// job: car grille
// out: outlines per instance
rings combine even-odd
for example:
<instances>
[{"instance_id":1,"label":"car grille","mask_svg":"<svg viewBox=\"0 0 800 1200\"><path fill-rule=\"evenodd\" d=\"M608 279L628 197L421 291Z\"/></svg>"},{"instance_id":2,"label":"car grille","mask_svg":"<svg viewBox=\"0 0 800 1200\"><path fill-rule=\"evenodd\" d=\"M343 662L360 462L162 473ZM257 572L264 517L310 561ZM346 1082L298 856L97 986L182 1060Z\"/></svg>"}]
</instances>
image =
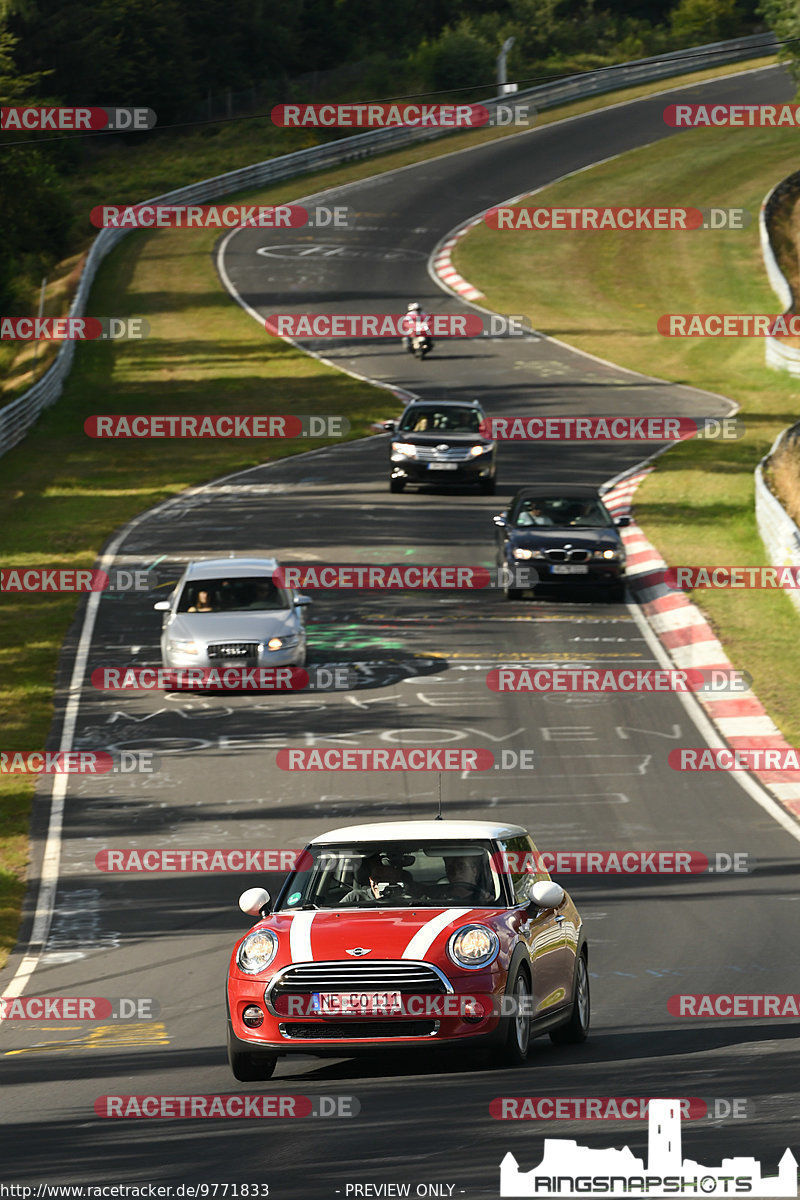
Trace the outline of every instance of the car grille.
<instances>
[{"instance_id":1,"label":"car grille","mask_svg":"<svg viewBox=\"0 0 800 1200\"><path fill-rule=\"evenodd\" d=\"M310 963L292 966L282 972L267 988L266 999L273 1002L278 996L307 994L318 991L340 992L361 991L399 991L410 995L424 994L441 995L453 990L444 978L427 964L408 961L378 960L377 961Z\"/></svg>"},{"instance_id":2,"label":"car grille","mask_svg":"<svg viewBox=\"0 0 800 1200\"><path fill-rule=\"evenodd\" d=\"M588 561L591 556L591 552L585 549L547 549L545 552L547 559L553 562L565 562L580 563Z\"/></svg>"},{"instance_id":3,"label":"car grille","mask_svg":"<svg viewBox=\"0 0 800 1200\"><path fill-rule=\"evenodd\" d=\"M441 452L433 446L417 446L416 455L417 459L424 462L435 461L467 461L472 457L470 452L471 446L451 446Z\"/></svg>"},{"instance_id":4,"label":"car grille","mask_svg":"<svg viewBox=\"0 0 800 1200\"><path fill-rule=\"evenodd\" d=\"M258 658L259 643L230 642L226 643L213 644L208 646L208 659Z\"/></svg>"},{"instance_id":5,"label":"car grille","mask_svg":"<svg viewBox=\"0 0 800 1200\"><path fill-rule=\"evenodd\" d=\"M324 1040L341 1039L354 1040L358 1039L371 1040L430 1036L436 1033L439 1027L439 1021L419 1019L407 1021L354 1021L346 1023L320 1022L301 1022L290 1024L280 1024L279 1029L283 1037L298 1040Z\"/></svg>"}]
</instances>

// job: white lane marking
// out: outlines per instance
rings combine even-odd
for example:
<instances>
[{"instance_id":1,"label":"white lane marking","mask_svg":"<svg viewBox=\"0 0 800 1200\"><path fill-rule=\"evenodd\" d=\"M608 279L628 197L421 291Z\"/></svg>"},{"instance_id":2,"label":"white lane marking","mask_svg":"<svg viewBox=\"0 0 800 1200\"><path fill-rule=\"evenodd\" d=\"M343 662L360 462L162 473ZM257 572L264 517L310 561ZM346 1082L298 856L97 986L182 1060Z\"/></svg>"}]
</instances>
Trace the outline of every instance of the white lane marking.
<instances>
[{"instance_id":1,"label":"white lane marking","mask_svg":"<svg viewBox=\"0 0 800 1200\"><path fill-rule=\"evenodd\" d=\"M313 910L309 912L298 912L293 915L290 932L290 953L292 963L313 961L313 954L311 946L311 926L316 914Z\"/></svg>"},{"instance_id":2,"label":"white lane marking","mask_svg":"<svg viewBox=\"0 0 800 1200\"><path fill-rule=\"evenodd\" d=\"M434 941L441 931L458 918L466 916L470 909L466 908L448 908L424 924L412 937L403 953L402 958L407 959L423 960L425 955Z\"/></svg>"}]
</instances>

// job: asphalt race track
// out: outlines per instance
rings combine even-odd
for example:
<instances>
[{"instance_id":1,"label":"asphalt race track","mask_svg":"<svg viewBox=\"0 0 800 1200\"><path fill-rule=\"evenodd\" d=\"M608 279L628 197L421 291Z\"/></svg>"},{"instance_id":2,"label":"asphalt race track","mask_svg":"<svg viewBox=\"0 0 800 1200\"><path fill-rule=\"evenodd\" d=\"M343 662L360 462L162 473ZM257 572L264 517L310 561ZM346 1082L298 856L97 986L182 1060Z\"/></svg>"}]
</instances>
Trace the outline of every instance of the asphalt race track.
<instances>
[{"instance_id":1,"label":"asphalt race track","mask_svg":"<svg viewBox=\"0 0 800 1200\"><path fill-rule=\"evenodd\" d=\"M50 932L27 994L152 999L153 1019L84 1024L4 1022L0 1039L4 1103L2 1158L6 1182L115 1183L268 1182L272 1198L333 1200L359 1184L449 1185L434 1194L495 1198L500 1160L510 1149L525 1170L540 1162L543 1136L572 1138L593 1147L626 1145L646 1157L646 1122L498 1122L489 1115L495 1096L689 1096L745 1102L746 1118L684 1122L684 1151L703 1164L750 1154L772 1175L786 1146L797 1147L800 1050L796 1021L680 1019L668 1015L673 993L796 992L800 931L798 837L724 772L680 774L666 764L671 748L702 745L693 703L672 695L535 697L492 693L485 672L501 664L654 667L665 663L633 606L588 602L571 596L507 603L496 589L489 592L314 592L309 621L312 664L350 667L358 686L342 693L227 695L97 691L88 680L95 667L157 665L160 623L150 595L130 593L101 601L83 678L74 747L154 751L160 766L154 774L70 779L59 879ZM106 848L299 848L314 834L347 822L434 817L438 782L436 774L286 772L274 763L281 747L435 745L534 751L536 768L442 776L444 816L505 819L528 826L541 850L697 850L708 854L746 852L756 867L749 874L557 876L575 898L589 930L594 1028L584 1047L535 1042L525 1068L494 1071L465 1058L436 1058L422 1051L395 1059L282 1059L269 1083L238 1085L226 1065L223 985L230 948L247 923L236 905L240 891L263 882L274 893L281 875L104 873L94 857ZM673 100L765 103L792 97L788 78L774 68L642 100L320 194L319 203L347 204L357 215L353 229L240 232L226 240L221 262L231 285L254 312L394 312L411 297L437 312L468 311L430 280L427 256L451 229L486 207L605 158L673 134L659 114ZM164 588L194 556L272 554L285 561L493 565L493 516L517 486L535 479L603 483L659 448L654 445L501 445L498 496L388 490L388 438L378 437L310 453L219 482L156 509L129 529L116 552L119 566L156 568ZM388 342L307 343L348 369L418 395L479 398L490 413L724 415L731 407L720 398L636 376L537 336L443 343L421 364ZM208 1095L233 1092L358 1098L359 1115L316 1120L101 1120L93 1105L103 1095ZM60 681L62 714L82 631L77 621L64 648ZM43 788L34 816L39 866L50 808ZM35 891L29 897L21 951L31 933ZM21 963L18 951L0 978L3 991ZM398 414L400 402L386 392L385 417Z\"/></svg>"}]
</instances>

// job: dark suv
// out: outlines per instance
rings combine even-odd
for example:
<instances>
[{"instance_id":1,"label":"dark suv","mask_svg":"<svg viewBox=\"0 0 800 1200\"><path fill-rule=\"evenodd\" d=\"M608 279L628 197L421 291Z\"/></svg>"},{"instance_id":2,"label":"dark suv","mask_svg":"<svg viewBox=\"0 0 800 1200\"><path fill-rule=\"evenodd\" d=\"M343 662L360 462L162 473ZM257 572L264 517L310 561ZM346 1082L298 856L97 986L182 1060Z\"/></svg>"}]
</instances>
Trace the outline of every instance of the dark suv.
<instances>
[{"instance_id":1,"label":"dark suv","mask_svg":"<svg viewBox=\"0 0 800 1200\"><path fill-rule=\"evenodd\" d=\"M486 416L478 402L436 401L413 401L407 407L398 421L386 421L383 428L392 433L390 488L391 492L402 492L407 483L430 485L476 484L484 494L494 494L496 484L496 443L480 432Z\"/></svg>"}]
</instances>

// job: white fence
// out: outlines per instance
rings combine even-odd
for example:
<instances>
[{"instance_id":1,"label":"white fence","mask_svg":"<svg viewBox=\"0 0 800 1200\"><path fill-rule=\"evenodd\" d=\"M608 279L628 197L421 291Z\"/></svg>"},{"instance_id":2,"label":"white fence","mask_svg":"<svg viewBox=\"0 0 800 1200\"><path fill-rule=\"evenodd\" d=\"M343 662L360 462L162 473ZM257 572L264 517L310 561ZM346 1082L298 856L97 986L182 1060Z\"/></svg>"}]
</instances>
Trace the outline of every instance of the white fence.
<instances>
[{"instance_id":1,"label":"white fence","mask_svg":"<svg viewBox=\"0 0 800 1200\"><path fill-rule=\"evenodd\" d=\"M407 145L448 135L449 130L396 127L366 132L258 163L184 187L139 203L182 204L202 203L344 163L365 158ZM535 109L541 109L684 73L774 53L778 45L774 34L768 33L717 43L615 66L481 102L491 110L499 103L513 105L522 100L530 102ZM49 370L32 388L0 410L0 457L20 442L43 410L58 400L72 363L76 343L65 340ZM92 282L103 259L130 230L103 229L91 246L69 314L72 318L83 316Z\"/></svg>"}]
</instances>

